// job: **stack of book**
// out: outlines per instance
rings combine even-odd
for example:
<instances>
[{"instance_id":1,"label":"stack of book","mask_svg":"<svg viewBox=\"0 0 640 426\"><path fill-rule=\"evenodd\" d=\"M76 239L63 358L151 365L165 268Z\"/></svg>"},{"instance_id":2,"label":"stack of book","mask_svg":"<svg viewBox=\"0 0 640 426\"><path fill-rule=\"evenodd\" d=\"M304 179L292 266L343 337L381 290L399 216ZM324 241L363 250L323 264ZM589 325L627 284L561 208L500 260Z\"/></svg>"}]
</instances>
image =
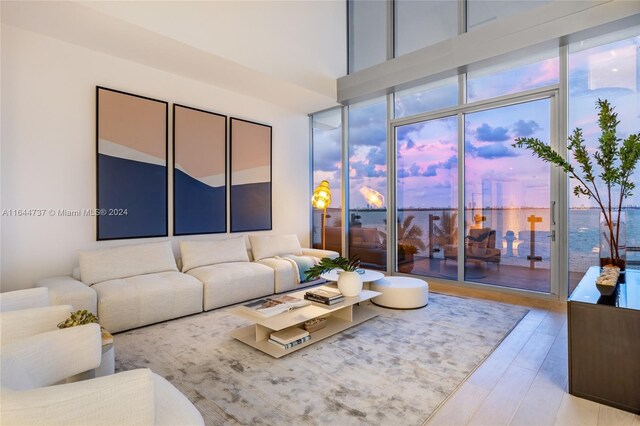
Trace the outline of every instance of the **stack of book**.
<instances>
[{"instance_id":1,"label":"stack of book","mask_svg":"<svg viewBox=\"0 0 640 426\"><path fill-rule=\"evenodd\" d=\"M279 347L283 349L289 349L300 344L310 340L311 337L308 331L295 327L285 329L277 332L271 333L270 337L268 342Z\"/></svg>"},{"instance_id":2,"label":"stack of book","mask_svg":"<svg viewBox=\"0 0 640 426\"><path fill-rule=\"evenodd\" d=\"M311 301L327 305L333 305L342 302L344 299L344 297L338 290L325 287L310 290L305 293L304 298Z\"/></svg>"}]
</instances>

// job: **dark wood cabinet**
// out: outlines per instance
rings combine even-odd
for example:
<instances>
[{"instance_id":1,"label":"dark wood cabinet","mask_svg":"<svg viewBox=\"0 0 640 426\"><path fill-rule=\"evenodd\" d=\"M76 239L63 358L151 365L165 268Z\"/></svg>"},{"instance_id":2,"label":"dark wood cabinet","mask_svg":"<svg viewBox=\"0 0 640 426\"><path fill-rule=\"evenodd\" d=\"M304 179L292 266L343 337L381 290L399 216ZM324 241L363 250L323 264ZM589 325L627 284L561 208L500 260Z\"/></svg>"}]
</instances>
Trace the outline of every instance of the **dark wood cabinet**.
<instances>
[{"instance_id":1,"label":"dark wood cabinet","mask_svg":"<svg viewBox=\"0 0 640 426\"><path fill-rule=\"evenodd\" d=\"M614 294L610 296L601 296L594 283L599 273L599 267L591 267L568 300L569 388L569 392L573 395L635 413L640 415L640 271L632 270L627 271L625 279L626 283L619 284Z\"/></svg>"}]
</instances>

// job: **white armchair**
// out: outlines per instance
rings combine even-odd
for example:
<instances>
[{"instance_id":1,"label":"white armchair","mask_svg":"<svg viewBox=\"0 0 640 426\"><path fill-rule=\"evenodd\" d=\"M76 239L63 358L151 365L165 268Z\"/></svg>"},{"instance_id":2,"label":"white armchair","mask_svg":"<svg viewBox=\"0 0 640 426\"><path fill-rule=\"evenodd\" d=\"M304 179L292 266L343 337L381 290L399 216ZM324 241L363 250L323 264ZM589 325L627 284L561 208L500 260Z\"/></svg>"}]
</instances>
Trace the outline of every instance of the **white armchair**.
<instances>
[{"instance_id":1,"label":"white armchair","mask_svg":"<svg viewBox=\"0 0 640 426\"><path fill-rule=\"evenodd\" d=\"M135 370L90 380L67 384L53 385L71 376L97 367L101 361L101 335L99 324L91 324L63 329L57 329L57 324L67 318L72 308L68 305L59 305L0 312L0 416L3 424L24 425L127 424L169 424L204 425L202 417L196 408L170 383L146 369ZM30 293L33 298L30 302L29 295L4 293L0 296L0 306L5 309L45 304L42 288Z\"/></svg>"},{"instance_id":2,"label":"white armchair","mask_svg":"<svg viewBox=\"0 0 640 426\"><path fill-rule=\"evenodd\" d=\"M47 288L28 288L30 289L19 290L2 293L0 293L0 312L5 312L31 308L45 307L50 305L48 290Z\"/></svg>"}]
</instances>

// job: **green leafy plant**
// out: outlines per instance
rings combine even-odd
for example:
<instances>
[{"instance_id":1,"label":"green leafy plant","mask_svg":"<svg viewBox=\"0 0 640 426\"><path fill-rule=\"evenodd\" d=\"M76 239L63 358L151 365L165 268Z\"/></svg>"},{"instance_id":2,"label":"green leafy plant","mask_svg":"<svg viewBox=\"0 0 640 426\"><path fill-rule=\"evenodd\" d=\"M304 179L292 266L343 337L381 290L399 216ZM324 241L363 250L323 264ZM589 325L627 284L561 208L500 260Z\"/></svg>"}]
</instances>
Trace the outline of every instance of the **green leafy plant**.
<instances>
[{"instance_id":1,"label":"green leafy plant","mask_svg":"<svg viewBox=\"0 0 640 426\"><path fill-rule=\"evenodd\" d=\"M58 328L62 329L86 324L94 323L98 323L100 319L93 314L87 310L80 310L71 313L69 318L62 322L58 323Z\"/></svg>"},{"instance_id":2,"label":"green leafy plant","mask_svg":"<svg viewBox=\"0 0 640 426\"><path fill-rule=\"evenodd\" d=\"M322 274L330 271L334 269L341 269L346 272L354 272L358 270L361 262L359 258L355 257L352 259L341 257L337 257L333 259L327 257L323 257L318 264L310 268L306 272L307 280L318 278Z\"/></svg>"},{"instance_id":3,"label":"green leafy plant","mask_svg":"<svg viewBox=\"0 0 640 426\"><path fill-rule=\"evenodd\" d=\"M601 211L610 235L608 242L613 263L624 269L624 263L619 254L619 225L623 201L626 197L631 196L635 186L632 176L640 157L640 133L631 134L624 140L617 137L617 127L619 123L614 109L608 101L598 99L596 103L598 108L598 122L601 132L598 142L598 149L593 155L593 160L589 153L584 140L582 129L576 128L568 139L567 149L573 153L573 157L578 164L580 173L560 154L537 138L516 138L513 147L526 147L542 160L559 167L573 179L577 180L577 185L572 189L575 196L583 195L596 201ZM596 181L598 177L604 186L599 188ZM595 165L600 169L598 174Z\"/></svg>"}]
</instances>

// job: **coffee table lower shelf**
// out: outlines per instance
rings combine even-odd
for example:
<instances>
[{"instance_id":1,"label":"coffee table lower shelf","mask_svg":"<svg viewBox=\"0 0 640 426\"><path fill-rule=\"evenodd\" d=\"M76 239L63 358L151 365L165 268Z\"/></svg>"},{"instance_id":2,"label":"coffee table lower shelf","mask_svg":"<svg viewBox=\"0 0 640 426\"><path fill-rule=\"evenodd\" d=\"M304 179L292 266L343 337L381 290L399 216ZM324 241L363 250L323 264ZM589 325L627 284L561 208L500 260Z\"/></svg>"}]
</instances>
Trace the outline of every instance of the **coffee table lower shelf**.
<instances>
[{"instance_id":1,"label":"coffee table lower shelf","mask_svg":"<svg viewBox=\"0 0 640 426\"><path fill-rule=\"evenodd\" d=\"M261 325L257 324L240 328L231 332L230 335L246 344L255 348L275 358L279 358L322 340L377 316L377 312L371 309L361 306L353 305L340 310L332 312L327 318L327 323L324 328L311 333L311 339L308 341L288 349L282 349L268 342L269 335L275 331Z\"/></svg>"}]
</instances>

